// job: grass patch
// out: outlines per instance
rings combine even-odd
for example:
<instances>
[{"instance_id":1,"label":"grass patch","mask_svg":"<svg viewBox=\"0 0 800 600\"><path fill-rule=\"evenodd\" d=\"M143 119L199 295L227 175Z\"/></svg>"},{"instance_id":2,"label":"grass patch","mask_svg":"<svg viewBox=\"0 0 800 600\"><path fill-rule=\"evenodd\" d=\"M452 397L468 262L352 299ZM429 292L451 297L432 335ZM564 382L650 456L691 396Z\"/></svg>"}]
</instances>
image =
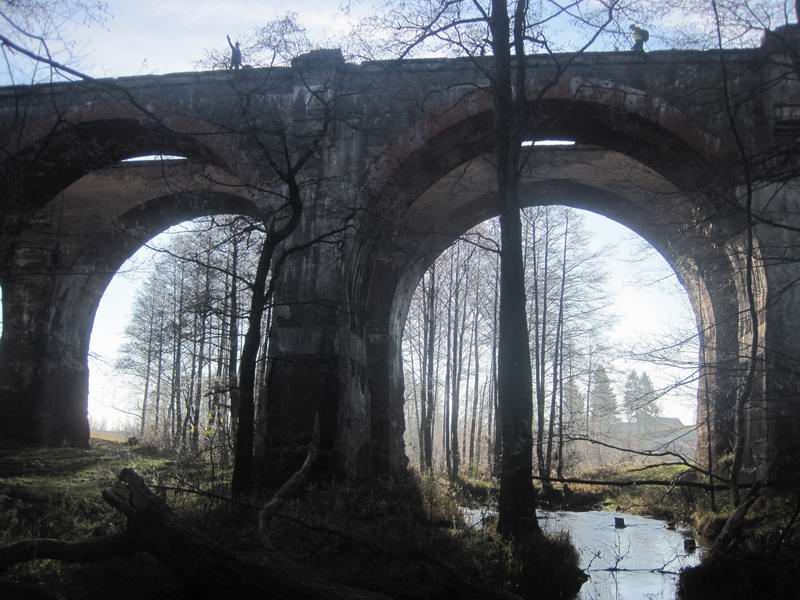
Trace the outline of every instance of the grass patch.
<instances>
[{"instance_id":1,"label":"grass patch","mask_svg":"<svg viewBox=\"0 0 800 600\"><path fill-rule=\"evenodd\" d=\"M148 476L170 469L171 461L164 457L141 454L138 450L118 443L93 440L89 449L64 448L48 449L0 448L0 545L31 538L47 537L68 540L80 540L103 536L125 528L125 520L102 500L101 490L114 482L122 468L131 467ZM177 585L166 570L144 555L137 555L129 559L117 559L94 564L71 565L49 560L31 562L13 567L4 578L10 584L43 585L46 589L57 590L67 598L78 599L113 596L124 600L147 597L176 597ZM0 596L11 593L0 589Z\"/></svg>"},{"instance_id":2,"label":"grass patch","mask_svg":"<svg viewBox=\"0 0 800 600\"><path fill-rule=\"evenodd\" d=\"M442 477L410 475L404 482L381 481L359 486L309 483L300 496L289 501L271 521L269 536L272 545L293 560L329 578L359 588L381 592L401 600L457 597L467 600L517 598L524 590L563 589L565 566L576 553L566 537L540 539L528 556L514 556L510 547L497 533L491 517L484 525L466 523L462 509L466 499L485 506L494 493L491 485L476 481L452 482ZM100 491L114 482L123 467L134 468L156 489L176 513L209 536L244 554L269 551L255 529L256 511L209 496L226 494L225 475L203 454L164 455L149 447L93 439L90 449L36 449L0 448L0 544L41 536L73 541L102 536L124 529L126 520L103 502ZM72 599L104 598L112 595L118 600L185 597L186 589L165 567L144 554L97 563L71 565L53 561L35 561L14 567L0 579L0 597L8 584L38 584ZM204 490L206 495L183 490Z\"/></svg>"},{"instance_id":3,"label":"grass patch","mask_svg":"<svg viewBox=\"0 0 800 600\"><path fill-rule=\"evenodd\" d=\"M121 443L126 443L130 437L125 432L105 431L92 431L89 436L93 440Z\"/></svg>"},{"instance_id":4,"label":"grass patch","mask_svg":"<svg viewBox=\"0 0 800 600\"><path fill-rule=\"evenodd\" d=\"M679 486L645 485L614 486L602 485L570 484L570 488L575 492L594 495L600 499L599 506L604 510L624 512L659 518L670 521L690 523L694 512L701 508L705 508L708 501L707 493L700 489ZM640 464L620 464L580 472L577 477L583 479L610 481L631 482L645 479L662 481L691 480L698 481L697 476L690 468L680 465L657 465L645 468Z\"/></svg>"}]
</instances>

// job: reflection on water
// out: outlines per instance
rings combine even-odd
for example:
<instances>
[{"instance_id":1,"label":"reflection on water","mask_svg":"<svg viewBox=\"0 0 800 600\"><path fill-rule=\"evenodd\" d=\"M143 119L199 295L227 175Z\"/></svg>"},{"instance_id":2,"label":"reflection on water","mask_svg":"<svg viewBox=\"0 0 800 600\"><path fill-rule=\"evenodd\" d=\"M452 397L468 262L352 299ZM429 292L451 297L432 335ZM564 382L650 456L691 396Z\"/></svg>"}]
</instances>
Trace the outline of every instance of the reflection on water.
<instances>
[{"instance_id":1,"label":"reflection on water","mask_svg":"<svg viewBox=\"0 0 800 600\"><path fill-rule=\"evenodd\" d=\"M586 600L670 600L675 597L678 571L683 567L698 564L700 556L698 552L687 556L683 548L683 537L679 532L667 530L662 521L635 515L594 511L582 512L542 512L540 523L547 532L568 531L581 556L581 567L585 569L591 579L583 585L579 598ZM623 529L614 529L614 516L623 516L627 527Z\"/></svg>"},{"instance_id":2,"label":"reflection on water","mask_svg":"<svg viewBox=\"0 0 800 600\"><path fill-rule=\"evenodd\" d=\"M629 514L596 511L578 512L555 512L541 511L539 515L542 528L549 533L568 531L580 555L580 564L590 577L579 593L580 600L671 600L676 596L677 574L682 567L698 564L700 557L699 551L687 556L683 548L683 537L679 532L667 530L663 521ZM478 522L482 516L480 511L466 510L467 522ZM614 529L614 516L624 517L627 526L623 529Z\"/></svg>"}]
</instances>

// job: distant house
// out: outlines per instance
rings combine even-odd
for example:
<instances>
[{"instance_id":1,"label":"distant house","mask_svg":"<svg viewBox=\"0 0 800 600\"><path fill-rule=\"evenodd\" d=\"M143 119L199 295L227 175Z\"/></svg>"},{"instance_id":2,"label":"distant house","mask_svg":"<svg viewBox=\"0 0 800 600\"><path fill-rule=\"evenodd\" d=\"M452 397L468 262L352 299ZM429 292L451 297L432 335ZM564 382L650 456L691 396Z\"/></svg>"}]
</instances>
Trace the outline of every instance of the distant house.
<instances>
[{"instance_id":1,"label":"distant house","mask_svg":"<svg viewBox=\"0 0 800 600\"><path fill-rule=\"evenodd\" d=\"M667 450L679 453L689 458L694 458L697 445L697 429L695 425L686 426L677 418L650 416L642 414L635 420L628 422L613 422L598 426L592 433L593 438L610 446L638 451L658 452ZM585 443L581 449L582 462L593 466L622 462L647 462L652 459L597 444Z\"/></svg>"}]
</instances>

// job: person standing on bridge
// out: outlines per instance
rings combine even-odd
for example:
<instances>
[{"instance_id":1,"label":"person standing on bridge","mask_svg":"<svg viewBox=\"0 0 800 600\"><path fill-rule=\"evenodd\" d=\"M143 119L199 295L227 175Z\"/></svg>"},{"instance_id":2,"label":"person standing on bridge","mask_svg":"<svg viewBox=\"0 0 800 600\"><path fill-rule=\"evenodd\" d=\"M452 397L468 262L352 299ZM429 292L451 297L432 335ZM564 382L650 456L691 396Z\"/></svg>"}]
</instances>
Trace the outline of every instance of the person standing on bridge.
<instances>
[{"instance_id":1,"label":"person standing on bridge","mask_svg":"<svg viewBox=\"0 0 800 600\"><path fill-rule=\"evenodd\" d=\"M643 58L645 53L643 45L649 40L649 33L648 31L633 24L631 24L629 28L632 33L634 44L632 51L639 53Z\"/></svg>"},{"instance_id":2,"label":"person standing on bridge","mask_svg":"<svg viewBox=\"0 0 800 600\"><path fill-rule=\"evenodd\" d=\"M242 65L242 56L238 39L235 44L232 43L229 35L226 35L227 40L231 50L230 69L234 70L238 70Z\"/></svg>"}]
</instances>

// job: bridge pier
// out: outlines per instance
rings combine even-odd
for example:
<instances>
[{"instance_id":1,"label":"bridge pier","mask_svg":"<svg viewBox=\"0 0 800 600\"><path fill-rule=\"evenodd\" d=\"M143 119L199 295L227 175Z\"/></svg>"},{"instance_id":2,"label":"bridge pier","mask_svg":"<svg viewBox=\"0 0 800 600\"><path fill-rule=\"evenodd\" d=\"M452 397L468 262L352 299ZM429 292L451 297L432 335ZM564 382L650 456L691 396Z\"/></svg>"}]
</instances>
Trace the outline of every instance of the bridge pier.
<instances>
[{"instance_id":1,"label":"bridge pier","mask_svg":"<svg viewBox=\"0 0 800 600\"><path fill-rule=\"evenodd\" d=\"M343 224L347 218L330 198L337 194L333 184L322 174L316 190L308 190L301 227L285 244L281 251L323 238L337 243L316 242L287 258L279 275L270 329L266 383L258 415L256 453L263 457L262 479L268 484L283 482L303 461L312 435L315 418L319 418L320 442L317 468L331 475L351 479L368 477L373 471L371 411L367 377L366 341L363 325L363 308L349 300L345 261L352 244L352 236Z\"/></svg>"},{"instance_id":2,"label":"bridge pier","mask_svg":"<svg viewBox=\"0 0 800 600\"><path fill-rule=\"evenodd\" d=\"M262 477L268 483L280 483L302 464L313 432L315 418L319 418L319 463L336 468L334 457L337 433L338 406L340 401L337 377L338 358L334 352L331 328L318 325L302 324L302 315L293 315L294 323L287 322L290 318L276 316L271 328L268 372L257 426L263 438L263 447L256 452L263 455Z\"/></svg>"},{"instance_id":3,"label":"bridge pier","mask_svg":"<svg viewBox=\"0 0 800 600\"><path fill-rule=\"evenodd\" d=\"M756 476L778 479L794 479L800 472L800 335L800 289L797 282L797 250L800 246L800 218L797 211L800 206L800 178L778 185L766 185L757 190L754 201L761 211L783 227L765 224L756 226L756 234L770 242L762 247L761 258L766 268L766 287L756 287L756 293L765 299L760 326L763 361L757 372L757 382L761 392L752 406L748 407L748 434L751 440L751 458Z\"/></svg>"},{"instance_id":4,"label":"bridge pier","mask_svg":"<svg viewBox=\"0 0 800 600\"><path fill-rule=\"evenodd\" d=\"M87 446L89 438L87 408L89 371L87 362L88 338L79 335L54 299L54 285L49 275L6 277L3 282L3 334L0 340L0 437L45 446Z\"/></svg>"}]
</instances>

